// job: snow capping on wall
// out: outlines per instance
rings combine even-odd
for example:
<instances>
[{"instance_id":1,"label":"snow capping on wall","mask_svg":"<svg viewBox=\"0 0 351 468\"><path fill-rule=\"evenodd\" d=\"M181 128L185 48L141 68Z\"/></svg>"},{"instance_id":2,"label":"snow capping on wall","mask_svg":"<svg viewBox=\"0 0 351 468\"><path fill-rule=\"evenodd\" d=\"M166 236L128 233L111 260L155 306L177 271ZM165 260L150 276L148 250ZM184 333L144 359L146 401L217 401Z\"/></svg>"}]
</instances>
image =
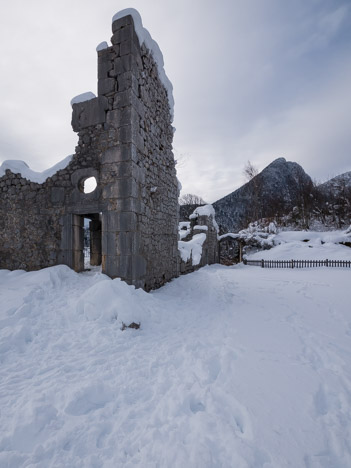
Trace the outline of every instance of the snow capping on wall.
<instances>
[{"instance_id":1,"label":"snow capping on wall","mask_svg":"<svg viewBox=\"0 0 351 468\"><path fill-rule=\"evenodd\" d=\"M215 211L212 205L208 203L208 205L201 206L195 209L194 211L189 217L190 220L198 218L200 216L205 216L212 217L213 226L214 226L217 231L217 233L219 232L219 228L217 223L215 219Z\"/></svg>"},{"instance_id":2,"label":"snow capping on wall","mask_svg":"<svg viewBox=\"0 0 351 468\"><path fill-rule=\"evenodd\" d=\"M136 33L139 40L140 46L143 44L149 49L157 65L159 77L167 92L167 93L172 121L174 116L174 108L173 87L171 82L165 73L163 55L156 41L152 39L150 33L143 27L140 13L135 8L128 8L120 11L115 14L112 19L112 23L119 19L129 15L132 16Z\"/></svg>"},{"instance_id":3,"label":"snow capping on wall","mask_svg":"<svg viewBox=\"0 0 351 468\"><path fill-rule=\"evenodd\" d=\"M42 172L36 172L30 169L30 168L24 161L18 160L8 160L4 161L0 167L0 177L5 176L6 170L10 170L12 173L17 174L19 173L22 177L32 182L41 184L45 182L48 178L53 176L57 172L65 168L70 162L73 156L74 155L70 155L65 158L50 168Z\"/></svg>"},{"instance_id":4,"label":"snow capping on wall","mask_svg":"<svg viewBox=\"0 0 351 468\"><path fill-rule=\"evenodd\" d=\"M107 42L106 41L102 41L104 42L99 43L97 47L96 46L96 51L99 52L99 51L107 49L109 47Z\"/></svg>"},{"instance_id":5,"label":"snow capping on wall","mask_svg":"<svg viewBox=\"0 0 351 468\"><path fill-rule=\"evenodd\" d=\"M180 253L182 261L187 262L191 258L193 267L199 264L201 260L202 252L202 246L206 239L206 234L202 233L194 235L192 239L186 242L184 241L178 241L178 249Z\"/></svg>"},{"instance_id":6,"label":"snow capping on wall","mask_svg":"<svg viewBox=\"0 0 351 468\"><path fill-rule=\"evenodd\" d=\"M94 93L90 92L87 92L80 94L72 98L70 102L70 103L72 107L74 103L75 104L91 100L92 99L96 98L96 96Z\"/></svg>"}]
</instances>

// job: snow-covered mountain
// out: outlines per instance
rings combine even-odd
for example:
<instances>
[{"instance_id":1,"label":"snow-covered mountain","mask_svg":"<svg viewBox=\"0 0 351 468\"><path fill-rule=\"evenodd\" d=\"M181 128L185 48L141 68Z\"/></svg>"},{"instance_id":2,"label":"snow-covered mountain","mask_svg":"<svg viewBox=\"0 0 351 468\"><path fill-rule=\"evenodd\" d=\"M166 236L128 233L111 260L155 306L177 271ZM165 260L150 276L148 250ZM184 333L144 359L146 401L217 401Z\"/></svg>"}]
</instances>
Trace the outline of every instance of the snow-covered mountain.
<instances>
[{"instance_id":1,"label":"snow-covered mountain","mask_svg":"<svg viewBox=\"0 0 351 468\"><path fill-rule=\"evenodd\" d=\"M344 173L339 175L333 178L322 184L318 185L318 189L327 194L331 193L336 196L346 189L351 189L351 171Z\"/></svg>"},{"instance_id":2,"label":"snow-covered mountain","mask_svg":"<svg viewBox=\"0 0 351 468\"><path fill-rule=\"evenodd\" d=\"M213 204L216 212L216 219L221 228L222 232L235 232L246 227L252 221L265 217L275 216L278 213L287 213L295 206L304 202L311 192L313 185L311 178L306 173L300 165L294 162L287 161L283 158L278 158L271 163L260 173L243 186Z\"/></svg>"}]
</instances>

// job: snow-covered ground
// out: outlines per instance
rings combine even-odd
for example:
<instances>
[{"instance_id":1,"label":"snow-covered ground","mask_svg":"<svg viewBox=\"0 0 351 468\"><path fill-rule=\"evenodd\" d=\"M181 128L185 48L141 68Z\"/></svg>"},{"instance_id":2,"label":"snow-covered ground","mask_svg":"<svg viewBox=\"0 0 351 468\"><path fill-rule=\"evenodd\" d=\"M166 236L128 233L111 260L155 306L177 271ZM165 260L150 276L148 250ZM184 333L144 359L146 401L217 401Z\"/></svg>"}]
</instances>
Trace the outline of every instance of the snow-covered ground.
<instances>
[{"instance_id":1,"label":"snow-covered ground","mask_svg":"<svg viewBox=\"0 0 351 468\"><path fill-rule=\"evenodd\" d=\"M240 265L233 267L214 265L177 279L159 290L149 294L95 272L76 274L63 265L33 273L0 271L0 467L178 467L184 468L241 467L351 467L351 352L350 269L273 270ZM141 322L141 329L121 331L121 323Z\"/></svg>"},{"instance_id":2,"label":"snow-covered ground","mask_svg":"<svg viewBox=\"0 0 351 468\"><path fill-rule=\"evenodd\" d=\"M270 241L272 245L276 245L273 249L267 250L261 250L253 254L247 255L247 259L254 260L261 259L270 260L324 260L328 259L335 260L344 260L351 261L351 248L338 242L346 242L351 243L350 227L347 231L320 232L302 231L292 231L280 232L279 234L271 236Z\"/></svg>"}]
</instances>

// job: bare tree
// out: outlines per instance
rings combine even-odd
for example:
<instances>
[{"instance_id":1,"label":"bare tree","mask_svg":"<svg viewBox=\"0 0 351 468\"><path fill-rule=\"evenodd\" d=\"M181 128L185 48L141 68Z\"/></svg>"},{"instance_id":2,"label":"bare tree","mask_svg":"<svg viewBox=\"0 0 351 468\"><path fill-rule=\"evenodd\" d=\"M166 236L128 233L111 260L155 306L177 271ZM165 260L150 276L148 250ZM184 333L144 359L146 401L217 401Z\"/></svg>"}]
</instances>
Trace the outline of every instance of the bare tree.
<instances>
[{"instance_id":1,"label":"bare tree","mask_svg":"<svg viewBox=\"0 0 351 468\"><path fill-rule=\"evenodd\" d=\"M243 172L243 174L248 181L252 180L259 172L256 166L254 166L248 159L248 161L245 166Z\"/></svg>"},{"instance_id":2,"label":"bare tree","mask_svg":"<svg viewBox=\"0 0 351 468\"><path fill-rule=\"evenodd\" d=\"M243 174L248 181L248 182L252 181L251 186L251 194L252 202L249 210L248 217L250 221L254 221L261 217L262 217L261 207L260 200L260 180L257 176L259 172L256 166L255 166L248 160L243 170Z\"/></svg>"},{"instance_id":3,"label":"bare tree","mask_svg":"<svg viewBox=\"0 0 351 468\"><path fill-rule=\"evenodd\" d=\"M183 194L179 199L179 204L182 205L189 205L187 204L195 205L193 204L200 205L205 205L206 203L203 199L203 198L197 195L193 194Z\"/></svg>"}]
</instances>

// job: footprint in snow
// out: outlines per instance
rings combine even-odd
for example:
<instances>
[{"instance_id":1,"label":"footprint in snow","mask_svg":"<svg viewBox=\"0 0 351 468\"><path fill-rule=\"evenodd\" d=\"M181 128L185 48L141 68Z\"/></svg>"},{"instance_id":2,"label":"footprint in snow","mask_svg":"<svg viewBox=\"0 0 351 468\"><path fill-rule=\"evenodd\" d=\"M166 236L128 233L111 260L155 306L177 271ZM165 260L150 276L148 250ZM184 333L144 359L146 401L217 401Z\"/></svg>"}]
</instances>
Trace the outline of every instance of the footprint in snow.
<instances>
[{"instance_id":1,"label":"footprint in snow","mask_svg":"<svg viewBox=\"0 0 351 468\"><path fill-rule=\"evenodd\" d=\"M112 391L105 386L101 384L96 384L87 387L77 392L74 397L71 401L66 408L65 412L74 416L78 416L83 415L102 408L110 401L111 401L113 396Z\"/></svg>"},{"instance_id":2,"label":"footprint in snow","mask_svg":"<svg viewBox=\"0 0 351 468\"><path fill-rule=\"evenodd\" d=\"M195 414L199 412L201 412L205 411L205 407L203 403L199 401L193 400L191 400L190 403L190 410Z\"/></svg>"}]
</instances>

